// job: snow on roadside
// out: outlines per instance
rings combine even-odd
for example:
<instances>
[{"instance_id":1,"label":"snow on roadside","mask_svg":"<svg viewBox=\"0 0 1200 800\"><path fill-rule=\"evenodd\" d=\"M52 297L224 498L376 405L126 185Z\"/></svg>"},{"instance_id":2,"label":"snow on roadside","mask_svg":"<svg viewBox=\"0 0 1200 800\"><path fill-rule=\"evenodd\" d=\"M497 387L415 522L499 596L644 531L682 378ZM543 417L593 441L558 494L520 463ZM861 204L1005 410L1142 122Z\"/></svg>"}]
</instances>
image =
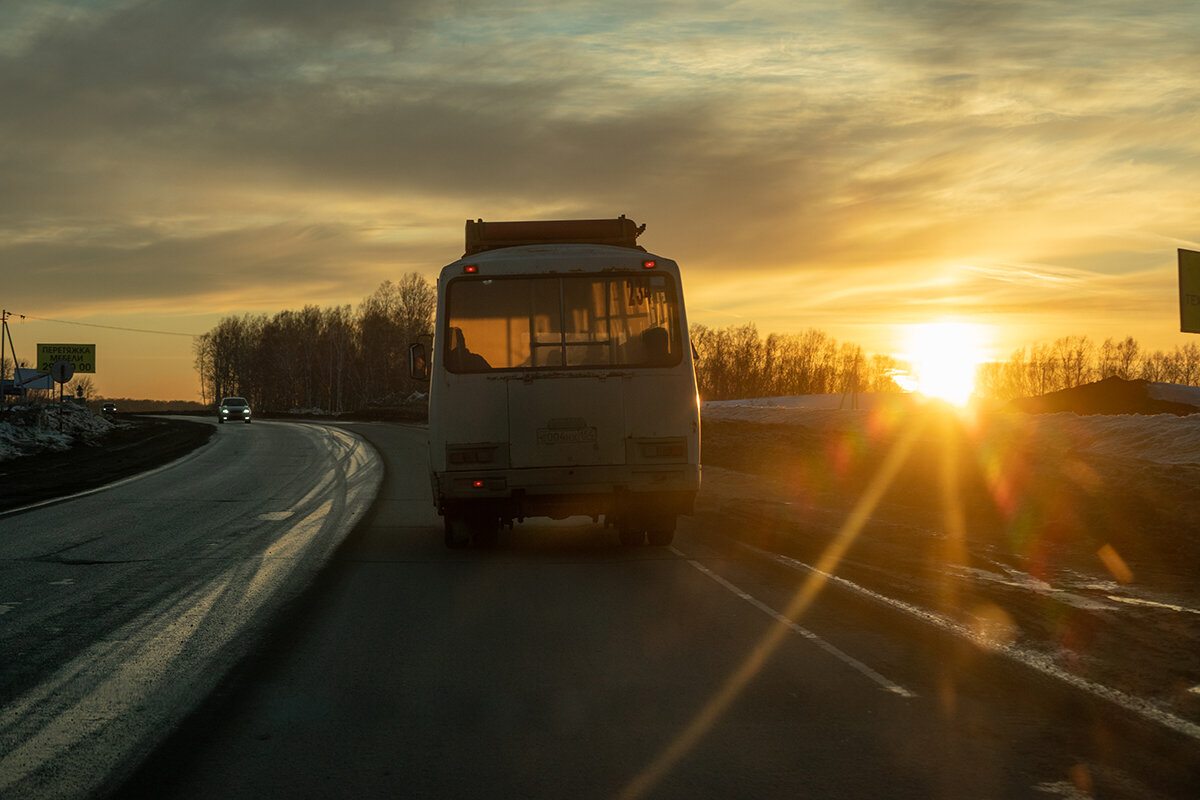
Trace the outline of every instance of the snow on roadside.
<instances>
[{"instance_id":1,"label":"snow on roadside","mask_svg":"<svg viewBox=\"0 0 1200 800\"><path fill-rule=\"evenodd\" d=\"M1074 452L1109 457L1132 458L1164 464L1200 464L1200 415L1078 415L1070 412L1038 415L1013 412L996 412L993 417L1001 428L1056 448L1065 442ZM702 402L702 414L705 419L746 421L770 424L800 425L814 429L840 431L861 429L873 414L885 413L901 415L919 406L912 395L859 395L859 410L851 410L849 398L839 410L842 395L817 395ZM1161 399L1200 405L1200 389L1169 384L1153 384L1155 395Z\"/></svg>"},{"instance_id":2,"label":"snow on roadside","mask_svg":"<svg viewBox=\"0 0 1200 800\"><path fill-rule=\"evenodd\" d=\"M1200 417L1168 414L1150 415L1090 415L1082 416L1071 413L1056 413L1028 419L1027 424L1041 436L1074 443L1078 452L1114 457L1133 458L1164 464L1200 464Z\"/></svg>"},{"instance_id":3,"label":"snow on roadside","mask_svg":"<svg viewBox=\"0 0 1200 800\"><path fill-rule=\"evenodd\" d=\"M744 421L768 424L798 425L825 430L848 430L861 428L873 412L901 413L914 407L916 403L911 395L895 394L860 394L857 399L858 409L853 408L851 398L836 394L822 394L701 402L702 417L706 419Z\"/></svg>"},{"instance_id":4,"label":"snow on roadside","mask_svg":"<svg viewBox=\"0 0 1200 800\"><path fill-rule=\"evenodd\" d=\"M61 407L57 404L46 404L14 406L6 410L0 418L0 461L45 451L65 451L80 442L90 442L114 428L113 422L75 403L65 403Z\"/></svg>"},{"instance_id":5,"label":"snow on roadside","mask_svg":"<svg viewBox=\"0 0 1200 800\"><path fill-rule=\"evenodd\" d=\"M1149 383L1147 389L1149 396L1155 399L1191 405L1200 409L1200 388L1167 383Z\"/></svg>"}]
</instances>

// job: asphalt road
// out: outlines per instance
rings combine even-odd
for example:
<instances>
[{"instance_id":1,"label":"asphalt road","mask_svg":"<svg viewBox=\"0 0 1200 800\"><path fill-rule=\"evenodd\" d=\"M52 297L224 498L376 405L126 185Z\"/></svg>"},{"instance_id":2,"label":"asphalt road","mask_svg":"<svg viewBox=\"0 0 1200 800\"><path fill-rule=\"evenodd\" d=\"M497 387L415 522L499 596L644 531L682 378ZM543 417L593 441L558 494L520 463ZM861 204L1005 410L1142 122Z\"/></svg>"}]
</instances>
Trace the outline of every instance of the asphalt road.
<instances>
[{"instance_id":1,"label":"asphalt road","mask_svg":"<svg viewBox=\"0 0 1200 800\"><path fill-rule=\"evenodd\" d=\"M116 795L159 798L262 797L812 797L865 798L1192 797L1197 773L1197 739L1127 713L1109 701L1048 678L980 645L941 632L876 600L828 585L805 601L811 575L746 553L724 536L729 520L707 511L681 522L673 548L621 548L613 531L578 521L519 524L495 549L448 551L430 503L421 430L396 424L349 426L374 444L386 464L386 477L371 513L340 548L308 593Z\"/></svg>"},{"instance_id":2,"label":"asphalt road","mask_svg":"<svg viewBox=\"0 0 1200 800\"><path fill-rule=\"evenodd\" d=\"M0 797L84 797L103 792L135 765L211 691L223 675L253 647L276 612L299 595L372 501L382 472L373 450L346 432L314 425L260 423L222 427L206 445L174 464L86 494L34 508L0 514L0 738Z\"/></svg>"}]
</instances>

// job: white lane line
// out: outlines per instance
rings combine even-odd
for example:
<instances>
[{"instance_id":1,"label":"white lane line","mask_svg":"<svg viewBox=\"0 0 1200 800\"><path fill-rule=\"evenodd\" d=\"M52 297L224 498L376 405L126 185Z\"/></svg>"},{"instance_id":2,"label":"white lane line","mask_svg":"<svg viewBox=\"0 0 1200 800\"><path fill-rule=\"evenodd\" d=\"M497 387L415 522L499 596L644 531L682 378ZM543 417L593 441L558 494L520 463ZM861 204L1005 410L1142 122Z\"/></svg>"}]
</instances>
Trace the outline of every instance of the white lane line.
<instances>
[{"instance_id":1,"label":"white lane line","mask_svg":"<svg viewBox=\"0 0 1200 800\"><path fill-rule=\"evenodd\" d=\"M969 641L989 651L999 653L1022 665L1081 690L1094 697L1108 701L1147 720L1157 723L1200 742L1200 725L1176 715L1149 701L1063 670L1049 656L983 636L967 627L945 616L882 594L835 575L824 573L812 566L792 558L766 551L743 542L740 546L757 554L797 570L822 574L830 582L877 601Z\"/></svg>"},{"instance_id":2,"label":"white lane line","mask_svg":"<svg viewBox=\"0 0 1200 800\"><path fill-rule=\"evenodd\" d=\"M885 677L862 662L846 653L751 595L671 546L670 550L687 561L690 565L716 582L741 599L749 603L799 635L811 641L825 651L871 680L887 691L908 698L916 698L916 694Z\"/></svg>"}]
</instances>

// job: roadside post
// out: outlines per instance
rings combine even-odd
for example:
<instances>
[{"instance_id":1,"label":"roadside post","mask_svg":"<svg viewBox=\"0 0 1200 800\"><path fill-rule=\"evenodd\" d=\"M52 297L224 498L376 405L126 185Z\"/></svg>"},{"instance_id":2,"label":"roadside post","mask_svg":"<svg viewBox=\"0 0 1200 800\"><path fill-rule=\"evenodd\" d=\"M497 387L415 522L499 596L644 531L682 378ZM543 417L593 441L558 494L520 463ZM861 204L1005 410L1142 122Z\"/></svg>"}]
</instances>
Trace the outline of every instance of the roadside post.
<instances>
[{"instance_id":1,"label":"roadside post","mask_svg":"<svg viewBox=\"0 0 1200 800\"><path fill-rule=\"evenodd\" d=\"M59 384L60 394L59 415L59 431L62 432L63 428L64 400L64 386L74 375L75 370L74 366L71 362L64 360L60 360L53 363L50 368L50 373L53 380Z\"/></svg>"},{"instance_id":2,"label":"roadside post","mask_svg":"<svg viewBox=\"0 0 1200 800\"><path fill-rule=\"evenodd\" d=\"M1200 252L1178 249L1179 291L1181 332L1200 333Z\"/></svg>"}]
</instances>

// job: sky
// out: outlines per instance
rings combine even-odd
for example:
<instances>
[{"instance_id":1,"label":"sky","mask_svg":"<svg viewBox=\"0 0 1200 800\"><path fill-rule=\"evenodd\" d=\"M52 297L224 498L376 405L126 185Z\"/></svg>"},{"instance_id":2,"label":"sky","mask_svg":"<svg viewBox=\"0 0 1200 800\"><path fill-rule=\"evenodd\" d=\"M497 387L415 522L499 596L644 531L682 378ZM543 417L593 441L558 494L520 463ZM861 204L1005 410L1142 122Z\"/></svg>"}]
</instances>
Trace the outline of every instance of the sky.
<instances>
[{"instance_id":1,"label":"sky","mask_svg":"<svg viewBox=\"0 0 1200 800\"><path fill-rule=\"evenodd\" d=\"M3 0L0 19L0 297L20 359L33 360L36 343L96 343L95 390L107 397L199 399L191 336L209 331L225 316L358 304L384 281L415 271L430 278L462 253L464 220L629 217L647 226L642 245L681 264L690 322L716 327L754 323L762 335L815 329L873 352L899 354L910 326L946 319L978 325L994 358L1066 335L1137 339L1143 348L1169 350L1195 340L1178 330L1177 250L1200 248L1200 4L1168 1L825 0L605 0L601 2L226 0L192 2Z\"/></svg>"}]
</instances>

